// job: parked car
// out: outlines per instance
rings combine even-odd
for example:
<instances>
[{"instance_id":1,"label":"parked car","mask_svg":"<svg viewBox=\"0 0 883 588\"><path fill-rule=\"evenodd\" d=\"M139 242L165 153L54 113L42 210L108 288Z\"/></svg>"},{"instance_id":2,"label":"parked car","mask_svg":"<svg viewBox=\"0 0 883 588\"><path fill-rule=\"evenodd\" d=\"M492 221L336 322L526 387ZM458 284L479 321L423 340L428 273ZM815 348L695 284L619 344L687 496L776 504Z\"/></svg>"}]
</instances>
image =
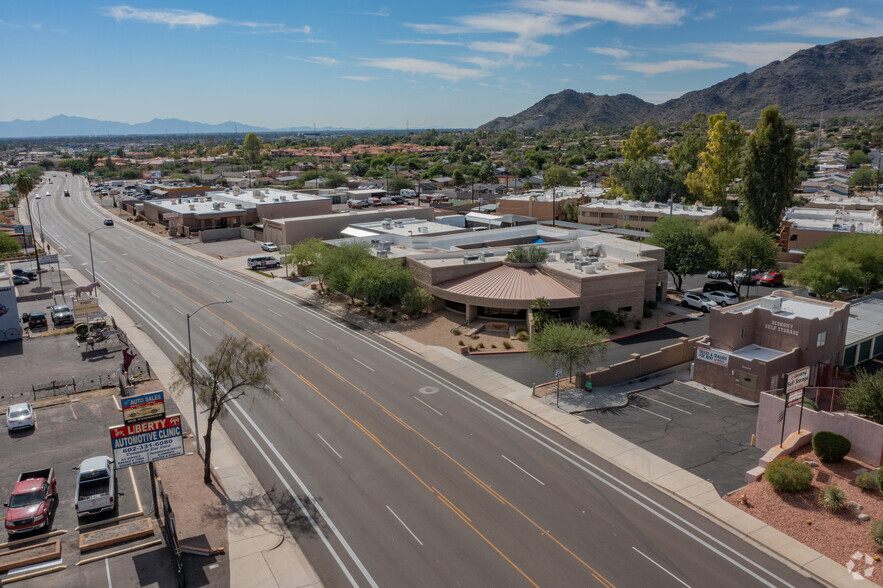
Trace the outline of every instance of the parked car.
<instances>
[{"instance_id":1,"label":"parked car","mask_svg":"<svg viewBox=\"0 0 883 588\"><path fill-rule=\"evenodd\" d=\"M109 218L105 218L103 222L104 222L104 225L109 226L113 226L114 224L114 223L113 219Z\"/></svg>"},{"instance_id":2,"label":"parked car","mask_svg":"<svg viewBox=\"0 0 883 588\"><path fill-rule=\"evenodd\" d=\"M41 311L37 311L29 313L28 323L28 327L32 330L37 327L48 327L47 322L46 315Z\"/></svg>"},{"instance_id":3,"label":"parked car","mask_svg":"<svg viewBox=\"0 0 883 588\"><path fill-rule=\"evenodd\" d=\"M394 204L396 204L400 205L405 204L405 198L401 196L392 196L388 199Z\"/></svg>"},{"instance_id":4,"label":"parked car","mask_svg":"<svg viewBox=\"0 0 883 588\"><path fill-rule=\"evenodd\" d=\"M737 283L744 284L748 283L753 284L758 281L758 279L764 274L758 269L752 269L750 270L744 269L735 275L735 280Z\"/></svg>"},{"instance_id":5,"label":"parked car","mask_svg":"<svg viewBox=\"0 0 883 588\"><path fill-rule=\"evenodd\" d=\"M739 298L735 293L727 291L718 291L707 292L706 296L718 304L719 306L723 307L739 303Z\"/></svg>"},{"instance_id":6,"label":"parked car","mask_svg":"<svg viewBox=\"0 0 883 588\"><path fill-rule=\"evenodd\" d=\"M354 209L363 209L366 205L366 201L359 199L353 200L348 200L348 207Z\"/></svg>"},{"instance_id":7,"label":"parked car","mask_svg":"<svg viewBox=\"0 0 883 588\"><path fill-rule=\"evenodd\" d=\"M716 307L719 305L704 294L688 293L683 294L681 306L693 308L705 312L710 312L711 309Z\"/></svg>"},{"instance_id":8,"label":"parked car","mask_svg":"<svg viewBox=\"0 0 883 588\"><path fill-rule=\"evenodd\" d=\"M381 197L380 200L379 205L382 206L390 206L394 204L394 203L391 197Z\"/></svg>"},{"instance_id":9,"label":"parked car","mask_svg":"<svg viewBox=\"0 0 883 588\"><path fill-rule=\"evenodd\" d=\"M727 273L722 270L710 270L706 273L706 277L712 279L723 279L727 278Z\"/></svg>"},{"instance_id":10,"label":"parked car","mask_svg":"<svg viewBox=\"0 0 883 588\"><path fill-rule=\"evenodd\" d=\"M271 242L264 242L260 244L263 251L272 252L278 251L278 246Z\"/></svg>"},{"instance_id":11,"label":"parked car","mask_svg":"<svg viewBox=\"0 0 883 588\"><path fill-rule=\"evenodd\" d=\"M114 509L115 505L116 482L114 468L114 462L109 456L99 456L86 459L77 467L78 473L74 505L78 517L94 514Z\"/></svg>"},{"instance_id":12,"label":"parked car","mask_svg":"<svg viewBox=\"0 0 883 588\"><path fill-rule=\"evenodd\" d=\"M53 306L51 309L51 319L54 325L69 324L74 324L74 319L73 314L69 306L65 304Z\"/></svg>"},{"instance_id":13,"label":"parked car","mask_svg":"<svg viewBox=\"0 0 883 588\"><path fill-rule=\"evenodd\" d=\"M703 287L703 293L706 293L714 291L724 291L729 292L736 293L736 289L732 285L727 282L717 281L712 281L710 282L706 282Z\"/></svg>"},{"instance_id":14,"label":"parked car","mask_svg":"<svg viewBox=\"0 0 883 588\"><path fill-rule=\"evenodd\" d=\"M5 528L9 535L31 531L43 528L48 526L53 505L57 500L56 480L53 467L39 470L20 473L8 502L3 505L8 509L5 516Z\"/></svg>"},{"instance_id":15,"label":"parked car","mask_svg":"<svg viewBox=\"0 0 883 588\"><path fill-rule=\"evenodd\" d=\"M30 403L20 403L9 406L7 409L6 417L8 430L13 430L17 429L35 427L36 421L35 413Z\"/></svg>"},{"instance_id":16,"label":"parked car","mask_svg":"<svg viewBox=\"0 0 883 588\"><path fill-rule=\"evenodd\" d=\"M17 276L21 276L26 278L29 280L33 280L37 279L37 272L32 270L25 270L20 268L16 268L12 270L13 275Z\"/></svg>"},{"instance_id":17,"label":"parked car","mask_svg":"<svg viewBox=\"0 0 883 588\"><path fill-rule=\"evenodd\" d=\"M25 285L30 283L29 279L23 276L15 275L12 276L14 286L15 285Z\"/></svg>"},{"instance_id":18,"label":"parked car","mask_svg":"<svg viewBox=\"0 0 883 588\"><path fill-rule=\"evenodd\" d=\"M775 271L771 271L766 273L758 279L758 284L765 286L775 286L784 284L784 280L783 275L779 272Z\"/></svg>"}]
</instances>

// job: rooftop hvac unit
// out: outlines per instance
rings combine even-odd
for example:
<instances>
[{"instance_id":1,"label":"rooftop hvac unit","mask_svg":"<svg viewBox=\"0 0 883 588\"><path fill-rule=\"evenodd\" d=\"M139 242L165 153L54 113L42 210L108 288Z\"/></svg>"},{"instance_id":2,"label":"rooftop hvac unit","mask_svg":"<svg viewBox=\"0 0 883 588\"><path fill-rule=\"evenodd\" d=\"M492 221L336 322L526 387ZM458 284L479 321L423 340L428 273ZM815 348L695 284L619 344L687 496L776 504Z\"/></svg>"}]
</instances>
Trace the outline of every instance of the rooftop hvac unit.
<instances>
[{"instance_id":1,"label":"rooftop hvac unit","mask_svg":"<svg viewBox=\"0 0 883 588\"><path fill-rule=\"evenodd\" d=\"M595 262L591 265L595 268L596 271L602 271L606 269L607 268L606 263L602 262Z\"/></svg>"},{"instance_id":2,"label":"rooftop hvac unit","mask_svg":"<svg viewBox=\"0 0 883 588\"><path fill-rule=\"evenodd\" d=\"M579 260L574 262L574 269L580 270L587 266L588 264L589 263L581 260Z\"/></svg>"},{"instance_id":3,"label":"rooftop hvac unit","mask_svg":"<svg viewBox=\"0 0 883 588\"><path fill-rule=\"evenodd\" d=\"M403 228L404 226L404 222L401 220L396 220L395 222L395 226L399 228Z\"/></svg>"},{"instance_id":4,"label":"rooftop hvac unit","mask_svg":"<svg viewBox=\"0 0 883 588\"><path fill-rule=\"evenodd\" d=\"M377 250L380 252L388 252L390 251L392 242L387 240L383 240L378 242L377 246Z\"/></svg>"},{"instance_id":5,"label":"rooftop hvac unit","mask_svg":"<svg viewBox=\"0 0 883 588\"><path fill-rule=\"evenodd\" d=\"M599 258L596 256L588 256L587 259L588 262L593 263L598 262Z\"/></svg>"},{"instance_id":6,"label":"rooftop hvac unit","mask_svg":"<svg viewBox=\"0 0 883 588\"><path fill-rule=\"evenodd\" d=\"M466 263L472 261L477 261L479 260L479 256L475 254L467 254L463 256L463 262Z\"/></svg>"},{"instance_id":7,"label":"rooftop hvac unit","mask_svg":"<svg viewBox=\"0 0 883 588\"><path fill-rule=\"evenodd\" d=\"M240 203L236 203L235 207L238 209L242 209L243 207L244 206Z\"/></svg>"},{"instance_id":8,"label":"rooftop hvac unit","mask_svg":"<svg viewBox=\"0 0 883 588\"><path fill-rule=\"evenodd\" d=\"M393 225L392 223L388 221L384 221L383 223L382 221L382 228L387 229L392 229Z\"/></svg>"},{"instance_id":9,"label":"rooftop hvac unit","mask_svg":"<svg viewBox=\"0 0 883 588\"><path fill-rule=\"evenodd\" d=\"M583 272L587 274L592 274L596 273L595 268L591 265L586 264L582 269Z\"/></svg>"},{"instance_id":10,"label":"rooftop hvac unit","mask_svg":"<svg viewBox=\"0 0 883 588\"><path fill-rule=\"evenodd\" d=\"M768 309L774 312L780 312L782 308L782 298L775 296L767 296L760 299L760 307Z\"/></svg>"},{"instance_id":11,"label":"rooftop hvac unit","mask_svg":"<svg viewBox=\"0 0 883 588\"><path fill-rule=\"evenodd\" d=\"M420 226L419 228L418 226L418 232L421 233L428 233L429 231L429 227L424 226Z\"/></svg>"},{"instance_id":12,"label":"rooftop hvac unit","mask_svg":"<svg viewBox=\"0 0 883 588\"><path fill-rule=\"evenodd\" d=\"M564 251L562 252L561 253L561 260L564 261L572 260L573 258L573 251Z\"/></svg>"},{"instance_id":13,"label":"rooftop hvac unit","mask_svg":"<svg viewBox=\"0 0 883 588\"><path fill-rule=\"evenodd\" d=\"M212 201L212 197L210 196L206 196L205 199L205 201Z\"/></svg>"},{"instance_id":14,"label":"rooftop hvac unit","mask_svg":"<svg viewBox=\"0 0 883 588\"><path fill-rule=\"evenodd\" d=\"M215 210L220 210L221 207L219 202L214 202L215 203L212 203L214 211Z\"/></svg>"},{"instance_id":15,"label":"rooftop hvac unit","mask_svg":"<svg viewBox=\"0 0 883 588\"><path fill-rule=\"evenodd\" d=\"M256 189L252 191L252 193L253 197L258 198L262 197L261 196L261 191L258 189Z\"/></svg>"},{"instance_id":16,"label":"rooftop hvac unit","mask_svg":"<svg viewBox=\"0 0 883 588\"><path fill-rule=\"evenodd\" d=\"M279 199L282 201L286 201L287 200L287 196L285 195L280 195Z\"/></svg>"},{"instance_id":17,"label":"rooftop hvac unit","mask_svg":"<svg viewBox=\"0 0 883 588\"><path fill-rule=\"evenodd\" d=\"M494 256L494 252L490 250L486 250L481 252L481 254L483 258L486 258Z\"/></svg>"},{"instance_id":18,"label":"rooftop hvac unit","mask_svg":"<svg viewBox=\"0 0 883 588\"><path fill-rule=\"evenodd\" d=\"M233 187L233 193L237 195L241 193L241 189L238 185Z\"/></svg>"},{"instance_id":19,"label":"rooftop hvac unit","mask_svg":"<svg viewBox=\"0 0 883 588\"><path fill-rule=\"evenodd\" d=\"M190 211L195 210L195 204L191 204L193 203L189 204L189 209L192 210Z\"/></svg>"}]
</instances>

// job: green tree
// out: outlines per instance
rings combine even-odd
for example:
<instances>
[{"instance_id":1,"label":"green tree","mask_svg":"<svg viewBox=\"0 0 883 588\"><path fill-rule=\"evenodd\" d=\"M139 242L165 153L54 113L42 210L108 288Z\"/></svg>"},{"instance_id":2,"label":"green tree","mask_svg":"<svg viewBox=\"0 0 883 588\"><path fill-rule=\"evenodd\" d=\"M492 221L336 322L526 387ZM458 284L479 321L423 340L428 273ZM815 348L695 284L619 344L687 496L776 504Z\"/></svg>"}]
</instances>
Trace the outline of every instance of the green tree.
<instances>
[{"instance_id":1,"label":"green tree","mask_svg":"<svg viewBox=\"0 0 883 588\"><path fill-rule=\"evenodd\" d=\"M565 368L570 379L574 370L588 367L597 358L603 359L606 355L607 345L605 341L608 335L607 331L588 324L577 324L552 321L545 325L541 331L535 333L528 343L528 349L530 354L542 363L552 368Z\"/></svg>"},{"instance_id":2,"label":"green tree","mask_svg":"<svg viewBox=\"0 0 883 588\"><path fill-rule=\"evenodd\" d=\"M668 271L674 282L676 291L682 290L684 276L707 270L714 262L715 256L707 235L697 222L681 217L667 216L659 219L650 230L653 236L647 242L665 248L664 268Z\"/></svg>"},{"instance_id":3,"label":"green tree","mask_svg":"<svg viewBox=\"0 0 883 588\"><path fill-rule=\"evenodd\" d=\"M777 260L777 252L775 244L769 236L751 225L742 223L734 225L729 225L733 230L721 230L714 235L711 240L717 261L716 266L727 274L727 279L735 288L740 295L742 284L735 282L735 275L744 268L764 268L775 267Z\"/></svg>"},{"instance_id":4,"label":"green tree","mask_svg":"<svg viewBox=\"0 0 883 588\"><path fill-rule=\"evenodd\" d=\"M850 234L832 236L811 248L800 265L785 271L785 275L791 280L811 288L822 298L830 299L839 287L868 292L879 286L883 280L883 235Z\"/></svg>"},{"instance_id":5,"label":"green tree","mask_svg":"<svg viewBox=\"0 0 883 588\"><path fill-rule=\"evenodd\" d=\"M867 167L863 167L855 171L849 178L847 182L849 186L860 188L860 191L864 191L867 188L879 183L874 180L880 175L878 171Z\"/></svg>"},{"instance_id":6,"label":"green tree","mask_svg":"<svg viewBox=\"0 0 883 588\"><path fill-rule=\"evenodd\" d=\"M855 381L846 388L840 390L841 398L849 410L870 419L879 424L883 424L883 371L878 371L874 373L859 370Z\"/></svg>"},{"instance_id":7,"label":"green tree","mask_svg":"<svg viewBox=\"0 0 883 588\"><path fill-rule=\"evenodd\" d=\"M401 300L406 293L414 288L414 278L412 272L397 261L381 259L372 257L353 271L348 286L348 294L353 298L360 298L372 306L380 306L389 305Z\"/></svg>"},{"instance_id":8,"label":"green tree","mask_svg":"<svg viewBox=\"0 0 883 588\"><path fill-rule=\"evenodd\" d=\"M83 160L79 159L73 159L69 161L68 167L72 174L81 174L88 171L89 167L87 162Z\"/></svg>"},{"instance_id":9,"label":"green tree","mask_svg":"<svg viewBox=\"0 0 883 588\"><path fill-rule=\"evenodd\" d=\"M328 171L324 173L324 186L330 188L335 188L348 185L347 177L342 173L338 171Z\"/></svg>"},{"instance_id":10,"label":"green tree","mask_svg":"<svg viewBox=\"0 0 883 588\"><path fill-rule=\"evenodd\" d=\"M580 181L569 169L559 166L551 166L544 171L543 176L544 188L548 189L560 186L580 186Z\"/></svg>"},{"instance_id":11,"label":"green tree","mask_svg":"<svg viewBox=\"0 0 883 588\"><path fill-rule=\"evenodd\" d=\"M510 250L505 259L507 261L513 263L541 263L547 260L549 253L547 249L536 245L530 245L526 247L522 245L517 245Z\"/></svg>"},{"instance_id":12,"label":"green tree","mask_svg":"<svg viewBox=\"0 0 883 588\"><path fill-rule=\"evenodd\" d=\"M305 276L310 276L314 275L314 269L320 258L328 249L327 243L316 237L311 237L296 244L291 248L291 252L284 257L283 262L286 265L292 265L296 266L298 275Z\"/></svg>"},{"instance_id":13,"label":"green tree","mask_svg":"<svg viewBox=\"0 0 883 588\"><path fill-rule=\"evenodd\" d=\"M329 293L339 292L347 294L351 292L350 285L353 272L371 259L370 244L362 241L347 241L336 247L330 247L321 254L313 266L313 275L319 279L321 288Z\"/></svg>"},{"instance_id":14,"label":"green tree","mask_svg":"<svg viewBox=\"0 0 883 588\"><path fill-rule=\"evenodd\" d=\"M569 198L561 206L560 212L562 219L566 222L578 222L579 218L579 200L576 198Z\"/></svg>"},{"instance_id":15,"label":"green tree","mask_svg":"<svg viewBox=\"0 0 883 588\"><path fill-rule=\"evenodd\" d=\"M724 205L727 188L738 175L740 162L740 156L744 140L744 134L739 123L735 121L728 121L726 113L719 113L708 118L708 138L704 149L699 155L699 167L687 175L686 184L691 193L708 205Z\"/></svg>"},{"instance_id":16,"label":"green tree","mask_svg":"<svg viewBox=\"0 0 883 588\"><path fill-rule=\"evenodd\" d=\"M390 192L396 193L404 189L413 189L414 185L412 181L407 178L398 175L394 175L389 181L388 187Z\"/></svg>"},{"instance_id":17,"label":"green tree","mask_svg":"<svg viewBox=\"0 0 883 588\"><path fill-rule=\"evenodd\" d=\"M867 164L871 163L871 159L868 154L861 150L854 150L846 160L846 164L858 166L863 164Z\"/></svg>"},{"instance_id":18,"label":"green tree","mask_svg":"<svg viewBox=\"0 0 883 588\"><path fill-rule=\"evenodd\" d=\"M17 239L5 232L0 231L0 256L7 257L12 257L18 255L20 251L20 245Z\"/></svg>"},{"instance_id":19,"label":"green tree","mask_svg":"<svg viewBox=\"0 0 883 588\"><path fill-rule=\"evenodd\" d=\"M660 136L656 128L651 125L639 125L634 128L629 138L623 141L621 152L625 160L629 162L635 162L645 160L662 151L656 143L660 140Z\"/></svg>"},{"instance_id":20,"label":"green tree","mask_svg":"<svg viewBox=\"0 0 883 588\"><path fill-rule=\"evenodd\" d=\"M268 348L256 346L246 337L238 338L227 334L216 347L212 353L202 358L200 363L204 368L191 370L191 361L188 355L180 355L175 364L176 375L172 385L176 390L185 390L191 387L195 390L198 404L202 407L207 419L207 426L204 437L204 484L212 484L211 473L212 434L215 421L225 413L227 404L251 392L269 395L272 391L269 385L269 364L271 356Z\"/></svg>"},{"instance_id":21,"label":"green tree","mask_svg":"<svg viewBox=\"0 0 883 588\"><path fill-rule=\"evenodd\" d=\"M707 141L707 116L703 113L696 113L692 120L681 124L681 136L677 143L670 148L668 155L673 167L678 173L683 181L690 172L695 171L699 165L699 155L703 150Z\"/></svg>"},{"instance_id":22,"label":"green tree","mask_svg":"<svg viewBox=\"0 0 883 588\"><path fill-rule=\"evenodd\" d=\"M434 297L426 290L417 286L406 292L402 299L402 310L410 317L418 317L430 308L434 301Z\"/></svg>"},{"instance_id":23,"label":"green tree","mask_svg":"<svg viewBox=\"0 0 883 588\"><path fill-rule=\"evenodd\" d=\"M246 135L241 150L246 160L249 164L254 164L258 162L260 158L261 146L261 139L255 133L251 132Z\"/></svg>"},{"instance_id":24,"label":"green tree","mask_svg":"<svg viewBox=\"0 0 883 588\"><path fill-rule=\"evenodd\" d=\"M667 200L673 189L673 182L671 177L661 165L655 161L647 159L636 161L630 161L614 164L611 169L610 178L612 195L620 195L627 198L636 199L646 202Z\"/></svg>"},{"instance_id":25,"label":"green tree","mask_svg":"<svg viewBox=\"0 0 883 588\"><path fill-rule=\"evenodd\" d=\"M539 297L534 300L532 305L533 315L534 331L537 332L542 331L544 327L552 321L553 317L549 314L548 309L550 304L547 298L543 297Z\"/></svg>"},{"instance_id":26,"label":"green tree","mask_svg":"<svg viewBox=\"0 0 883 588\"><path fill-rule=\"evenodd\" d=\"M747 221L758 228L769 233L774 233L778 227L783 212L791 203L797 182L797 165L799 154L794 144L795 126L786 122L776 106L771 106L764 109L752 135L748 138L742 178L741 189L744 202L744 214Z\"/></svg>"}]
</instances>

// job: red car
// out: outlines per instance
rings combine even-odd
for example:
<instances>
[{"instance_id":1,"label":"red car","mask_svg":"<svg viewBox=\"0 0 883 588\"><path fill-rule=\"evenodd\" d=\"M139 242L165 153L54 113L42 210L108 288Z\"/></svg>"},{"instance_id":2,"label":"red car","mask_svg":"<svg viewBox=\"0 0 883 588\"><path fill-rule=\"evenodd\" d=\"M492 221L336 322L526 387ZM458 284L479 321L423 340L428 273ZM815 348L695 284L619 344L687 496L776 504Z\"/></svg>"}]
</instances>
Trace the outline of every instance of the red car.
<instances>
[{"instance_id":1,"label":"red car","mask_svg":"<svg viewBox=\"0 0 883 588\"><path fill-rule=\"evenodd\" d=\"M47 469L25 472L20 475L8 502L4 504L8 509L5 518L5 526L7 533L11 535L43 528L49 525L52 506L57 499L55 474L52 468Z\"/></svg>"},{"instance_id":2,"label":"red car","mask_svg":"<svg viewBox=\"0 0 883 588\"><path fill-rule=\"evenodd\" d=\"M763 275L758 281L759 284L765 286L776 286L784 284L784 280L783 276L780 272L772 271Z\"/></svg>"}]
</instances>

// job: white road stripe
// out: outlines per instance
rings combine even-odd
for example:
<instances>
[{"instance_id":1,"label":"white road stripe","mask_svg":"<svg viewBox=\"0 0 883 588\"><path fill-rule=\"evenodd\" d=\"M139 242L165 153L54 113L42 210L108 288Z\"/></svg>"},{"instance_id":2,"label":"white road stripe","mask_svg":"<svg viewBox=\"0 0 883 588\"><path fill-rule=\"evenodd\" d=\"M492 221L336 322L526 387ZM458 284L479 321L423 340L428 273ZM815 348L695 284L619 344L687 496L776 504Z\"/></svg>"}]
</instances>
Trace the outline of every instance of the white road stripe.
<instances>
[{"instance_id":1,"label":"white road stripe","mask_svg":"<svg viewBox=\"0 0 883 588\"><path fill-rule=\"evenodd\" d=\"M185 313L179 309L175 307L173 307L174 310L180 314L184 315Z\"/></svg>"},{"instance_id":2,"label":"white road stripe","mask_svg":"<svg viewBox=\"0 0 883 588\"><path fill-rule=\"evenodd\" d=\"M208 281L216 285L222 285L218 282L210 279Z\"/></svg>"},{"instance_id":3,"label":"white road stripe","mask_svg":"<svg viewBox=\"0 0 883 588\"><path fill-rule=\"evenodd\" d=\"M269 308L267 308L268 311L273 314L277 316L282 317L283 315Z\"/></svg>"},{"instance_id":4,"label":"white road stripe","mask_svg":"<svg viewBox=\"0 0 883 588\"><path fill-rule=\"evenodd\" d=\"M671 572L633 546L633 550L642 556L662 570L668 574L682 585L688 588L692 588L690 586Z\"/></svg>"},{"instance_id":5,"label":"white road stripe","mask_svg":"<svg viewBox=\"0 0 883 588\"><path fill-rule=\"evenodd\" d=\"M630 404L629 406L636 409L653 415L668 421L672 420L669 418L653 412Z\"/></svg>"},{"instance_id":6,"label":"white road stripe","mask_svg":"<svg viewBox=\"0 0 883 588\"><path fill-rule=\"evenodd\" d=\"M660 389L656 389L665 393L676 397L682 400L696 404L707 408L711 408L711 406L690 399L673 393L666 390Z\"/></svg>"},{"instance_id":7,"label":"white road stripe","mask_svg":"<svg viewBox=\"0 0 883 588\"><path fill-rule=\"evenodd\" d=\"M131 281L136 284L140 285L140 282L137 281L137 279L132 278Z\"/></svg>"},{"instance_id":8,"label":"white road stripe","mask_svg":"<svg viewBox=\"0 0 883 588\"><path fill-rule=\"evenodd\" d=\"M112 588L112 584L110 571L109 566L109 559L105 559L106 569L107 579L109 588Z\"/></svg>"},{"instance_id":9,"label":"white road stripe","mask_svg":"<svg viewBox=\"0 0 883 588\"><path fill-rule=\"evenodd\" d=\"M504 455L501 455L501 457L513 465L527 475L539 483L545 486L544 482L543 482L528 472L523 468L508 458Z\"/></svg>"},{"instance_id":10,"label":"white road stripe","mask_svg":"<svg viewBox=\"0 0 883 588\"><path fill-rule=\"evenodd\" d=\"M317 433L317 435L329 448L338 458L342 460L342 456L338 453L322 435Z\"/></svg>"},{"instance_id":11,"label":"white road stripe","mask_svg":"<svg viewBox=\"0 0 883 588\"><path fill-rule=\"evenodd\" d=\"M401 519L387 504L387 508L391 513L398 521L411 535L421 546L424 546L422 542Z\"/></svg>"},{"instance_id":12,"label":"white road stripe","mask_svg":"<svg viewBox=\"0 0 883 588\"><path fill-rule=\"evenodd\" d=\"M356 358L353 358L353 360L372 372L375 372L375 370L366 364Z\"/></svg>"},{"instance_id":13,"label":"white road stripe","mask_svg":"<svg viewBox=\"0 0 883 588\"><path fill-rule=\"evenodd\" d=\"M320 340L324 340L322 337L316 334L309 330L305 329L305 332Z\"/></svg>"},{"instance_id":14,"label":"white road stripe","mask_svg":"<svg viewBox=\"0 0 883 588\"><path fill-rule=\"evenodd\" d=\"M644 399L658 403L678 411L683 412L687 414L692 415L692 413L683 409L677 407L656 399L646 396L642 394L635 394L635 396L639 396Z\"/></svg>"},{"instance_id":15,"label":"white road stripe","mask_svg":"<svg viewBox=\"0 0 883 588\"><path fill-rule=\"evenodd\" d=\"M160 296L156 293L152 291L150 291L150 294L157 298L160 298Z\"/></svg>"},{"instance_id":16,"label":"white road stripe","mask_svg":"<svg viewBox=\"0 0 883 588\"><path fill-rule=\"evenodd\" d=\"M424 401L419 398L415 396L413 398L431 410L435 412L440 416L444 416L443 413L442 413Z\"/></svg>"},{"instance_id":17,"label":"white road stripe","mask_svg":"<svg viewBox=\"0 0 883 588\"><path fill-rule=\"evenodd\" d=\"M209 337L212 337L212 335L202 327L200 325L199 329Z\"/></svg>"}]
</instances>

